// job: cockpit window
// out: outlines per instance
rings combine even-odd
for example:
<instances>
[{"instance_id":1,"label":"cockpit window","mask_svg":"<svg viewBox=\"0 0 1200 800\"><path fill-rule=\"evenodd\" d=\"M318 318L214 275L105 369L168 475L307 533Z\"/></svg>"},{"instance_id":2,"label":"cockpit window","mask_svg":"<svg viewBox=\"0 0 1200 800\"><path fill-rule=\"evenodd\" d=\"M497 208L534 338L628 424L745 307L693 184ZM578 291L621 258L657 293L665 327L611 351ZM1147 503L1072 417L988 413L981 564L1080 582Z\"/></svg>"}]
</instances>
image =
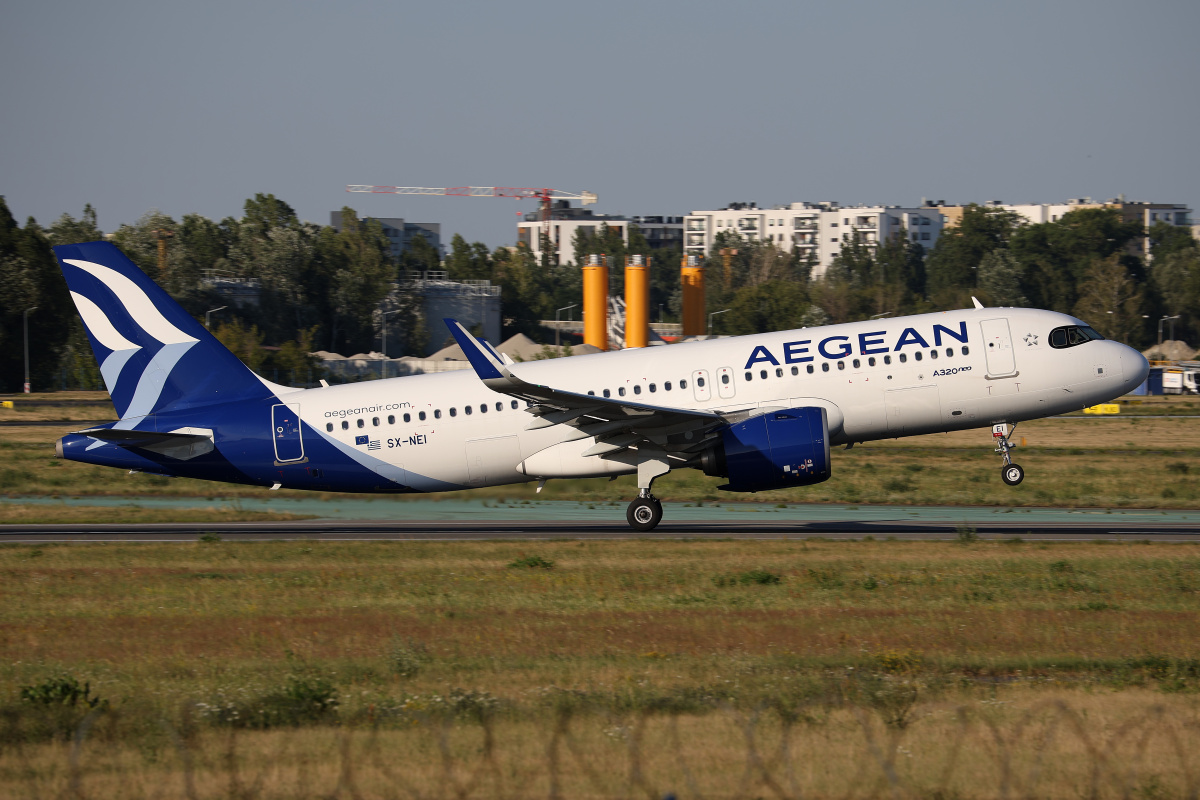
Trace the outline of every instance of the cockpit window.
<instances>
[{"instance_id":1,"label":"cockpit window","mask_svg":"<svg viewBox=\"0 0 1200 800\"><path fill-rule=\"evenodd\" d=\"M1071 347L1093 340L1104 340L1103 336L1088 326L1068 326L1055 329L1051 332L1049 339L1051 347L1059 349Z\"/></svg>"}]
</instances>

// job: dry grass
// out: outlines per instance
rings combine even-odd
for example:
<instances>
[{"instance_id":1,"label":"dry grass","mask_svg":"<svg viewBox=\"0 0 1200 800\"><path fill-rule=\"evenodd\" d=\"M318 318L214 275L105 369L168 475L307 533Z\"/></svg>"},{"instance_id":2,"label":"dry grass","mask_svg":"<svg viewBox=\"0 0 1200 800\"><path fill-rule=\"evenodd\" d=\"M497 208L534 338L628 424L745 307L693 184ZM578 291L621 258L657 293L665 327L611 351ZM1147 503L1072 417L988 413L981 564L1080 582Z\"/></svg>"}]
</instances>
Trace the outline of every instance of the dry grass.
<instances>
[{"instance_id":1,"label":"dry grass","mask_svg":"<svg viewBox=\"0 0 1200 800\"><path fill-rule=\"evenodd\" d=\"M118 507L81 505L13 504L0 504L0 526L12 524L108 524L214 522L291 521L310 518L310 516L266 511L246 511L225 507L178 509L149 509L140 507L133 501L128 505Z\"/></svg>"},{"instance_id":2,"label":"dry grass","mask_svg":"<svg viewBox=\"0 0 1200 800\"><path fill-rule=\"evenodd\" d=\"M1196 788L1200 677L1200 559L1193 545L802 541L680 541L404 543L281 542L0 546L0 793L40 796L175 796L294 797L358 796L579 797L681 796L940 797L1188 796ZM326 681L337 689L337 723L247 731L221 727L210 709L263 696L295 679ZM79 749L30 735L38 708L18 698L18 688L72 674L107 702ZM781 576L778 583L727 580L755 569ZM516 569L509 564L533 555L554 563L550 569ZM86 715L80 711L60 734L69 740Z\"/></svg>"}]
</instances>

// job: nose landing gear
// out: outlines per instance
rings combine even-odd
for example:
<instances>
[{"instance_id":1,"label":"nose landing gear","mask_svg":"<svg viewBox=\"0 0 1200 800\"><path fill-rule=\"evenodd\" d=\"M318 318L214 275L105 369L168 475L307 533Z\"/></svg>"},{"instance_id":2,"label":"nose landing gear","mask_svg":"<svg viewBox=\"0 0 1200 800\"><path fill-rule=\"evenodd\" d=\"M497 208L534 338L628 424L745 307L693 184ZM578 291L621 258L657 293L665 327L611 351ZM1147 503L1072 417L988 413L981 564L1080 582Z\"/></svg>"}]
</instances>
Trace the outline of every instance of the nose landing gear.
<instances>
[{"instance_id":1,"label":"nose landing gear","mask_svg":"<svg viewBox=\"0 0 1200 800\"><path fill-rule=\"evenodd\" d=\"M1001 471L1001 476L1004 483L1010 486L1015 486L1021 483L1024 477L1024 471L1022 467L1011 460L1010 452L1017 446L1012 444L1009 438L1015 430L1016 422L1010 431L1006 422L992 426L993 436L997 444L996 452L1000 454L1004 461Z\"/></svg>"}]
</instances>

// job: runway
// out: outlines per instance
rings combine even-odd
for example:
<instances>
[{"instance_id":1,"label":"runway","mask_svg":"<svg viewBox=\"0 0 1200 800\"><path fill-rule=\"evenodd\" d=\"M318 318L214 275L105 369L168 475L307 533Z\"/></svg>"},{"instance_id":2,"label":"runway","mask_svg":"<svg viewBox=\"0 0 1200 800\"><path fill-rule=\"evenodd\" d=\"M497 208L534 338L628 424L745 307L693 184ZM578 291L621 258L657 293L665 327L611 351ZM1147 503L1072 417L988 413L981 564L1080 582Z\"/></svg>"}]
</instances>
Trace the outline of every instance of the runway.
<instances>
[{"instance_id":1,"label":"runway","mask_svg":"<svg viewBox=\"0 0 1200 800\"><path fill-rule=\"evenodd\" d=\"M385 521L375 520L319 520L292 522L35 525L31 524L6 525L0 531L0 544L136 542L192 542L214 535L225 541L441 541L516 540L735 539L885 539L932 540L957 538L964 533L973 533L981 539L1021 539L1027 541L1119 541L1200 542L1200 522L1130 520L1119 515L1107 522L1103 512L1072 521L1044 521L1033 518L963 522L912 519L802 522L794 520L665 521L654 531L640 534L617 522L521 520L488 521L478 520Z\"/></svg>"}]
</instances>

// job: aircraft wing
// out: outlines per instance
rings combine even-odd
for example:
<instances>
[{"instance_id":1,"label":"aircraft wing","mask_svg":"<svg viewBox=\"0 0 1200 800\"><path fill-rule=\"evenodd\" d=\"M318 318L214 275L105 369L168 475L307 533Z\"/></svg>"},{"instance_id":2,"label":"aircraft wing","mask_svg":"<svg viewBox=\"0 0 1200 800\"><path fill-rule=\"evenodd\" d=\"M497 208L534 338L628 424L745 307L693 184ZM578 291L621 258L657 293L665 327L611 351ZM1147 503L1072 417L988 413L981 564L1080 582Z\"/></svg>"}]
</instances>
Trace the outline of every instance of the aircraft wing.
<instances>
[{"instance_id":1,"label":"aircraft wing","mask_svg":"<svg viewBox=\"0 0 1200 800\"><path fill-rule=\"evenodd\" d=\"M575 429L578 433L567 441L594 436L597 442L583 455L602 456L633 447L652 445L663 449L677 460L687 460L715 436L714 431L728 423L750 416L751 411L732 414L649 404L567 391L527 381L515 373L511 365L484 340L476 339L457 320L444 319L481 381L492 390L525 400L531 404L526 410L537 417L526 427L529 431L561 424Z\"/></svg>"}]
</instances>

